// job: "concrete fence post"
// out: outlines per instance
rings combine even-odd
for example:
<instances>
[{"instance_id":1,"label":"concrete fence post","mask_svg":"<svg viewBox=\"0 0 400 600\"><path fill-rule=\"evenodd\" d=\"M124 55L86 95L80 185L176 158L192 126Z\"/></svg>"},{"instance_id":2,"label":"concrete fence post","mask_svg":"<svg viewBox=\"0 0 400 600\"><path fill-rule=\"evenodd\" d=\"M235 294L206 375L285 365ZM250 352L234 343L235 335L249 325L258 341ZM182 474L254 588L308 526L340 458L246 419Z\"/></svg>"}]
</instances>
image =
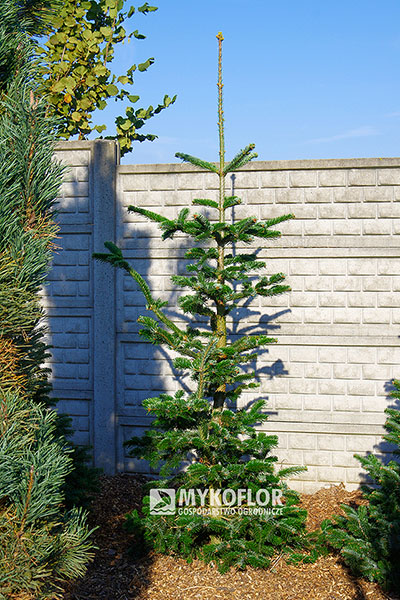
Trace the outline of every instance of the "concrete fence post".
<instances>
[{"instance_id":1,"label":"concrete fence post","mask_svg":"<svg viewBox=\"0 0 400 600\"><path fill-rule=\"evenodd\" d=\"M115 270L98 261L93 261L93 301L94 309L93 368L94 382L93 429L94 465L103 469L105 474L114 474L116 461L116 413L115 400L116 396L115 361ZM116 177L116 166L120 162L117 142L106 140L96 140L94 144L93 159L91 174L94 206L93 247L95 252L104 252L104 241L115 241L115 225L116 203L115 197Z\"/></svg>"}]
</instances>

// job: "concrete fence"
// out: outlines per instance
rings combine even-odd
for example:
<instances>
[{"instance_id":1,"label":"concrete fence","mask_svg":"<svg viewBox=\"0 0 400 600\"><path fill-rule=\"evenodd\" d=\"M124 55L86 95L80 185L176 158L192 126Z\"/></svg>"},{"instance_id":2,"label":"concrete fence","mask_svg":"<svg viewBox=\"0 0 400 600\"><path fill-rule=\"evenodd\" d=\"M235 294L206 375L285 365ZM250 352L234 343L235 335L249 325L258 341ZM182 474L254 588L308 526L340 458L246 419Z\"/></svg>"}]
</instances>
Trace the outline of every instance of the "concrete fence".
<instances>
[{"instance_id":1,"label":"concrete fence","mask_svg":"<svg viewBox=\"0 0 400 600\"><path fill-rule=\"evenodd\" d=\"M227 178L227 188L242 198L243 205L235 208L235 220L251 214L262 219L293 212L296 218L281 225L282 238L264 244L258 258L266 260L268 273L284 272L293 291L277 298L262 298L242 311L232 326L237 332L262 331L279 339L257 361L261 386L254 397L268 397L269 420L262 428L279 436L278 458L283 465L307 465L308 470L292 480L290 485L307 493L329 483L344 482L350 489L358 486L362 472L353 454L371 451L381 454L389 450L381 441L385 407L394 404L388 397L392 377L400 377L400 235L400 158L255 162ZM52 375L55 396L60 398L59 408L73 416L77 442L93 444L94 462L110 473L117 471L147 471L147 466L128 457L122 442L144 431L149 419L141 405L142 399L190 385L172 372L170 355L140 340L136 318L145 311L145 303L135 283L129 277L91 259L93 251L102 251L104 240L116 241L132 264L148 281L155 296L171 301L173 315L178 292L169 280L171 274L184 271L183 253L190 246L184 236L162 243L159 228L125 209L131 204L159 211L173 217L194 198L217 198L218 177L182 164L118 166L117 146L111 141L65 142L57 147L57 157L71 167L64 181L59 206L60 239L43 300L49 319Z\"/></svg>"}]
</instances>

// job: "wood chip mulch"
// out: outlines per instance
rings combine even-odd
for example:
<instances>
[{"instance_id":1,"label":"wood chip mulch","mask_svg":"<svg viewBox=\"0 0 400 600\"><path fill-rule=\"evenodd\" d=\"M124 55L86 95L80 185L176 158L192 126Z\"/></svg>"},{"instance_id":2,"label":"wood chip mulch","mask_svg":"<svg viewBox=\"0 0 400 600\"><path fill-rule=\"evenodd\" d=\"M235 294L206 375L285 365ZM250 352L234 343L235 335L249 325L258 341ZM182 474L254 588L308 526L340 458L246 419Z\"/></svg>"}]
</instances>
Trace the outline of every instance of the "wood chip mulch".
<instances>
[{"instance_id":1,"label":"wood chip mulch","mask_svg":"<svg viewBox=\"0 0 400 600\"><path fill-rule=\"evenodd\" d=\"M182 559L156 554L134 559L128 552L133 540L122 527L126 513L141 506L143 477L122 475L106 476L101 477L101 490L94 501L91 513L91 525L99 527L93 535L93 540L98 549L85 577L69 586L63 596L63 600L389 600L399 600L398 596L385 594L377 585L362 579L355 579L338 558L332 555L320 558L316 563L297 566L289 565L280 559L270 571L250 568L245 571L232 570L223 576L214 568L199 561L189 564ZM340 504L345 503L355 506L363 502L359 491L349 492L341 485L319 490L316 494L302 496L302 505L309 511L308 526L311 531L318 528L322 520L340 511Z\"/></svg>"}]
</instances>

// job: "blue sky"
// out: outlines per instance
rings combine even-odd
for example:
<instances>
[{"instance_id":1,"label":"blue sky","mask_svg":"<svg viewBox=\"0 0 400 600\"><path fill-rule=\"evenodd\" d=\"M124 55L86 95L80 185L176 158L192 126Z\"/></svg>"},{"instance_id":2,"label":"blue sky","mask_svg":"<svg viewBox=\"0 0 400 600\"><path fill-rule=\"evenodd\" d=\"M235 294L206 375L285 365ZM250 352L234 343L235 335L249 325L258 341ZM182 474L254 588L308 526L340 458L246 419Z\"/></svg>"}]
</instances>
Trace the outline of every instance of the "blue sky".
<instances>
[{"instance_id":1,"label":"blue sky","mask_svg":"<svg viewBox=\"0 0 400 600\"><path fill-rule=\"evenodd\" d=\"M217 32L224 33L224 92L227 159L252 141L261 160L400 156L400 4L398 0L364 1L354 0L327 2L312 0L283 0L276 2L265 0L157 0L158 11L145 16L138 14L132 18L132 27L147 36L145 40L124 45L118 53L114 72L153 56L156 63L146 72L137 74L133 93L140 95L141 105L156 104L166 94L178 96L175 104L147 123L146 132L158 134L159 140L135 145L134 152L123 159L124 163L176 162L174 155L177 151L190 153L208 160L217 160L218 147L216 94L217 60ZM112 123L118 104L113 103L96 117L96 122Z\"/></svg>"}]
</instances>

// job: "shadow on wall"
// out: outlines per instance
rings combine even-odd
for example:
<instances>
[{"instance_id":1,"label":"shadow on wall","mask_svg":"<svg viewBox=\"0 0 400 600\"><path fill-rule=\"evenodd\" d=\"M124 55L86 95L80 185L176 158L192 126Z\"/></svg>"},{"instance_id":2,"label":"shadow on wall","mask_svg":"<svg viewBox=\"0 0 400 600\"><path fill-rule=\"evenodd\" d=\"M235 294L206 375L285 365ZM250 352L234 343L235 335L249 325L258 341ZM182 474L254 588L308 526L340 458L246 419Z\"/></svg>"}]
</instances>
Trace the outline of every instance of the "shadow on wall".
<instances>
[{"instance_id":1,"label":"shadow on wall","mask_svg":"<svg viewBox=\"0 0 400 600\"><path fill-rule=\"evenodd\" d=\"M52 396L59 399L56 409L60 412L72 416L73 440L77 445L88 445L92 443L90 420L90 409L92 394L92 361L90 343L92 332L92 311L90 282L91 278L90 255L90 231L87 224L92 219L90 210L88 177L89 165L70 167L64 179L61 195L56 205L57 214L56 219L60 227L50 271L41 292L42 302L46 316L47 333L45 340L49 347L49 357L46 364L51 370L50 381L53 387Z\"/></svg>"},{"instance_id":2,"label":"shadow on wall","mask_svg":"<svg viewBox=\"0 0 400 600\"><path fill-rule=\"evenodd\" d=\"M399 461L400 457L393 456L393 451L395 448L393 445L382 439L379 444L376 445L376 451L374 452L381 461L385 466L390 460L395 460ZM391 393L396 389L393 384L393 378L385 383L384 388L387 394L387 398L388 402L387 407L395 409L400 411L400 399L392 397Z\"/></svg>"},{"instance_id":3,"label":"shadow on wall","mask_svg":"<svg viewBox=\"0 0 400 600\"><path fill-rule=\"evenodd\" d=\"M393 454L394 450L399 450L393 445L382 438L371 450L364 453L357 453L363 456L375 455L381 463L383 465L388 465L389 462L394 461L400 462L400 457ZM384 389L387 395L387 407L400 410L400 398L393 398L391 394L395 389L393 383L393 379L392 379L384 383ZM370 485L375 483L364 470L360 468L360 483ZM386 429L382 434L382 436L386 434Z\"/></svg>"},{"instance_id":4,"label":"shadow on wall","mask_svg":"<svg viewBox=\"0 0 400 600\"><path fill-rule=\"evenodd\" d=\"M270 337L274 337L281 327L276 321L280 316L292 312L289 308L267 314L250 306L252 302L252 297L244 302L242 306L231 313L232 319L232 325L231 334L233 339L248 335L266 335ZM260 348L256 351L257 356L255 360L247 364L246 372L255 372L255 379L259 384L262 393L262 382L266 379L271 380L278 376L288 375L289 371L285 367L284 362L280 359L278 359L270 365L265 364L257 369L257 363L270 352L268 347ZM236 174L230 175L231 183L231 195L236 196ZM251 402L260 398L265 398L268 402L268 397L263 392L260 396L256 397L252 394ZM236 207L232 207L232 220L234 224L236 217L235 212ZM278 411L268 410L266 414L273 415L277 415ZM238 250L234 244L232 254L235 256ZM255 251L250 249L254 254L259 254L260 248Z\"/></svg>"},{"instance_id":5,"label":"shadow on wall","mask_svg":"<svg viewBox=\"0 0 400 600\"><path fill-rule=\"evenodd\" d=\"M129 450L123 449L123 443L133 436L142 436L153 420L142 405L143 400L157 396L161 393L172 393L181 388L189 392L190 387L182 374L173 368L172 357L166 349L161 346L152 344L138 334L142 327L136 320L142 315L154 318L154 314L146 309L146 301L137 283L126 272L118 271L116 287L117 321L117 378L118 434L118 470L123 471L155 475L156 471L150 467L146 461L128 457ZM154 225L149 225L145 219L131 223L126 206L121 208L121 214L117 219L118 243L125 257L131 265L147 282L154 298L159 298L169 303L164 310L169 317L180 322L184 327L190 320L176 309L179 292L170 281L169 276L175 273L175 266L180 271L185 268L184 252L188 248L186 241L178 236L172 241L162 242L160 230ZM149 206L149 209L158 211L158 206ZM134 204L137 198L133 198L128 204Z\"/></svg>"}]
</instances>

